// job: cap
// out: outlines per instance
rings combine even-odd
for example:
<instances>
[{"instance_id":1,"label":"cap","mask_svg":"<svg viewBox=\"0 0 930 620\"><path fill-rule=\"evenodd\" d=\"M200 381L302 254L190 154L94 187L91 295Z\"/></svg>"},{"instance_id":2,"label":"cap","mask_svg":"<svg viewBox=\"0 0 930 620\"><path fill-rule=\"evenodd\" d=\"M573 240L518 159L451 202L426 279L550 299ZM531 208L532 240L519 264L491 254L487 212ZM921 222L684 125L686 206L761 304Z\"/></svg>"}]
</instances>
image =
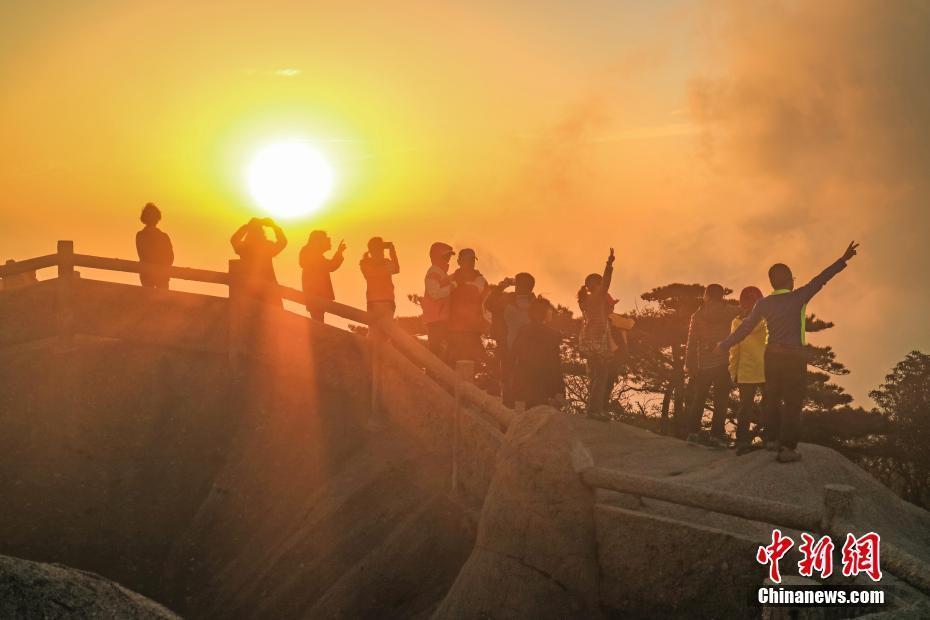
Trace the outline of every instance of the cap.
<instances>
[{"instance_id":1,"label":"cap","mask_svg":"<svg viewBox=\"0 0 930 620\"><path fill-rule=\"evenodd\" d=\"M459 251L459 256L460 258L469 256L476 260L478 259L474 250L470 248L466 248Z\"/></svg>"},{"instance_id":2,"label":"cap","mask_svg":"<svg viewBox=\"0 0 930 620\"><path fill-rule=\"evenodd\" d=\"M430 257L442 257L442 256L455 254L452 247L448 244L441 242L434 242L431 246L429 252Z\"/></svg>"}]
</instances>

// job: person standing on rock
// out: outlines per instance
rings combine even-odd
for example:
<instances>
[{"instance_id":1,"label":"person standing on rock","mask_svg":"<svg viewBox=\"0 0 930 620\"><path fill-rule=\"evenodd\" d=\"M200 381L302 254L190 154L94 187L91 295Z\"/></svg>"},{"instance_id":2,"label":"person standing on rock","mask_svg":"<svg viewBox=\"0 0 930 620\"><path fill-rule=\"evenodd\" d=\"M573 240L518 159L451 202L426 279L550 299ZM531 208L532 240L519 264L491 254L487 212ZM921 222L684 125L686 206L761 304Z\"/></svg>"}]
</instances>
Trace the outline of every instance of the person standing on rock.
<instances>
[{"instance_id":1,"label":"person standing on rock","mask_svg":"<svg viewBox=\"0 0 930 620\"><path fill-rule=\"evenodd\" d=\"M613 248L610 249L603 274L592 273L587 276L577 296L583 319L579 342L580 353L586 358L588 378L587 416L596 419L606 419L606 409L613 386L610 376L610 364L617 348L610 331L610 315L617 302L609 294L615 257Z\"/></svg>"},{"instance_id":2,"label":"person standing on rock","mask_svg":"<svg viewBox=\"0 0 930 620\"><path fill-rule=\"evenodd\" d=\"M422 320L427 332L428 347L433 354L444 360L445 356L447 340L450 298L453 286L452 282L448 274L451 258L455 253L451 245L441 242L434 242L431 246L429 252L431 263L424 277L424 294L421 300Z\"/></svg>"},{"instance_id":3,"label":"person standing on rock","mask_svg":"<svg viewBox=\"0 0 930 620\"><path fill-rule=\"evenodd\" d=\"M727 444L725 429L731 386L728 370L728 358L726 354L715 350L716 343L728 335L734 312L724 301L724 288L718 284L710 284L704 290L702 306L691 317L686 348L685 369L689 375L691 399L686 410L687 437L689 442L706 443L714 447L726 448ZM713 387L713 401L714 405L710 436L706 439L701 432L701 424L708 394Z\"/></svg>"},{"instance_id":4,"label":"person standing on rock","mask_svg":"<svg viewBox=\"0 0 930 620\"><path fill-rule=\"evenodd\" d=\"M551 318L552 306L548 300L540 297L532 299L527 310L529 322L520 329L510 349L513 367L513 397L515 401L523 401L527 409L540 405L549 404L559 408L564 404L564 384L561 365L561 334L547 324Z\"/></svg>"},{"instance_id":5,"label":"person standing on rock","mask_svg":"<svg viewBox=\"0 0 930 620\"><path fill-rule=\"evenodd\" d=\"M515 400L513 394L513 363L511 351L520 330L530 322L529 309L536 297L533 291L535 284L535 279L530 273L522 272L513 277L506 278L491 289L484 306L491 316L491 336L495 342L493 371L497 376L497 381L503 404L513 408ZM506 290L511 286L515 287L512 292Z\"/></svg>"},{"instance_id":6,"label":"person standing on rock","mask_svg":"<svg viewBox=\"0 0 930 620\"><path fill-rule=\"evenodd\" d=\"M806 305L835 275L846 268L847 264L857 253L858 243L851 242L841 257L802 287L795 289L793 271L783 263L773 264L768 273L773 292L757 302L751 312L735 331L717 345L715 351L726 351L749 336L763 318L767 323L768 337L764 358L767 408L766 441L777 441L779 450L776 459L781 462L791 462L799 460L801 456L797 449L800 433L801 410L806 389L807 370L806 333Z\"/></svg>"},{"instance_id":7,"label":"person standing on rock","mask_svg":"<svg viewBox=\"0 0 930 620\"><path fill-rule=\"evenodd\" d=\"M482 341L482 335L489 325L484 315L484 302L489 291L488 282L476 267L477 258L474 249L466 248L459 251L458 260L459 267L450 277L453 287L450 296L448 335L448 361L453 364L461 360L470 360L478 364L486 358Z\"/></svg>"},{"instance_id":8,"label":"person standing on rock","mask_svg":"<svg viewBox=\"0 0 930 620\"><path fill-rule=\"evenodd\" d=\"M309 234L307 244L300 250L299 263L302 269L302 288L306 301L306 308L312 319L324 323L325 310L312 300L313 298L333 301L335 297L330 274L338 269L344 261L345 242L341 242L331 258L326 258L325 253L331 249L332 243L328 235L323 230L314 230Z\"/></svg>"},{"instance_id":9,"label":"person standing on rock","mask_svg":"<svg viewBox=\"0 0 930 620\"><path fill-rule=\"evenodd\" d=\"M372 237L367 244L368 250L363 256L360 262L360 268L367 284L366 294L367 310L375 320L386 317L393 318L396 308L394 292L393 275L399 274L399 263L394 244L383 240L381 237Z\"/></svg>"},{"instance_id":10,"label":"person standing on rock","mask_svg":"<svg viewBox=\"0 0 930 620\"><path fill-rule=\"evenodd\" d=\"M282 306L281 297L272 260L287 246L287 240L280 226L276 224L272 218L252 218L232 235L230 241L234 250L240 257L243 292L248 296L269 304ZM274 242L268 239L265 232L266 227L271 229L275 237Z\"/></svg>"},{"instance_id":11,"label":"person standing on rock","mask_svg":"<svg viewBox=\"0 0 930 620\"><path fill-rule=\"evenodd\" d=\"M737 386L740 404L737 417L736 440L737 456L751 451L752 437L750 430L750 423L755 405L755 394L761 391L764 411L765 395L764 354L767 331L764 319L753 330L747 338L732 347L729 352L729 371L732 382ZM758 300L763 297L762 291L753 285L742 289L740 296L740 308L738 316L734 318L731 324L731 333L736 330L750 313ZM757 426L761 427L764 423L763 419Z\"/></svg>"},{"instance_id":12,"label":"person standing on rock","mask_svg":"<svg viewBox=\"0 0 930 620\"><path fill-rule=\"evenodd\" d=\"M155 204L150 202L145 205L141 213L140 219L145 226L142 230L138 231L135 238L137 253L140 263L140 282L143 287L168 289L169 285L168 267L172 266L174 259L173 247L169 236L157 227L163 215Z\"/></svg>"}]
</instances>

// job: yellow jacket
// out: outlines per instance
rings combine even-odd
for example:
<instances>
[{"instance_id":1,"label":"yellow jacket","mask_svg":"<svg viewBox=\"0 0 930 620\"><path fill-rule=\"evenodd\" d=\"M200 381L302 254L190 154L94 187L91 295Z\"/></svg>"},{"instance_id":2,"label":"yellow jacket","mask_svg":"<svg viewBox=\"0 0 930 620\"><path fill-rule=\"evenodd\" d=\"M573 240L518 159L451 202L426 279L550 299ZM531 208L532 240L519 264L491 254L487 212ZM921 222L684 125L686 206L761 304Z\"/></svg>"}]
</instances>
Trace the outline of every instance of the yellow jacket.
<instances>
[{"instance_id":1,"label":"yellow jacket","mask_svg":"<svg viewBox=\"0 0 930 620\"><path fill-rule=\"evenodd\" d=\"M768 335L766 323L763 319L746 338L729 350L729 370L731 378L735 384L745 383L765 383L764 364L764 354ZM742 317L735 317L731 324L731 334L742 322Z\"/></svg>"}]
</instances>

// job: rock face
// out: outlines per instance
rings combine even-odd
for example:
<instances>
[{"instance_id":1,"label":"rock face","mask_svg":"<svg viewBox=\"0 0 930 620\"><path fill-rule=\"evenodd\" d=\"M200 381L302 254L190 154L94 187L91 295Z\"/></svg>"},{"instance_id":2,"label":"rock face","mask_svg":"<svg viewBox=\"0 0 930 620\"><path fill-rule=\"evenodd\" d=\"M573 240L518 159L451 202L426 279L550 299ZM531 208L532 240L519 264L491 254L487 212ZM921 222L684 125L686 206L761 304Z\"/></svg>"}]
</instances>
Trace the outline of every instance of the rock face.
<instances>
[{"instance_id":1,"label":"rock face","mask_svg":"<svg viewBox=\"0 0 930 620\"><path fill-rule=\"evenodd\" d=\"M592 492L580 482L576 470L580 446L574 441L569 419L550 408L539 407L521 416L511 426L499 455L490 489L484 505L475 548L434 618L517 617L554 618L598 616L598 574L593 515L594 499Z\"/></svg>"},{"instance_id":2,"label":"rock face","mask_svg":"<svg viewBox=\"0 0 930 620\"><path fill-rule=\"evenodd\" d=\"M158 604L94 573L76 570L57 564L47 564L0 556L0 617L5 618L81 619L118 618L125 620L175 620L180 617Z\"/></svg>"},{"instance_id":3,"label":"rock face","mask_svg":"<svg viewBox=\"0 0 930 620\"><path fill-rule=\"evenodd\" d=\"M261 345L249 355L230 356L227 347L229 312L224 299L89 281L76 286L75 335L69 346L58 346L45 304L54 308L54 281L38 285L23 296L0 296L0 554L64 564L107 576L189 618L428 617L442 600L471 551L475 530L472 509L479 499L450 498L449 445L429 428L418 434L410 429L419 410L450 418L449 394L411 390L422 409L387 418L376 431L369 427L371 384L365 339L278 309L252 329ZM392 386L405 379L392 375Z\"/></svg>"}]
</instances>

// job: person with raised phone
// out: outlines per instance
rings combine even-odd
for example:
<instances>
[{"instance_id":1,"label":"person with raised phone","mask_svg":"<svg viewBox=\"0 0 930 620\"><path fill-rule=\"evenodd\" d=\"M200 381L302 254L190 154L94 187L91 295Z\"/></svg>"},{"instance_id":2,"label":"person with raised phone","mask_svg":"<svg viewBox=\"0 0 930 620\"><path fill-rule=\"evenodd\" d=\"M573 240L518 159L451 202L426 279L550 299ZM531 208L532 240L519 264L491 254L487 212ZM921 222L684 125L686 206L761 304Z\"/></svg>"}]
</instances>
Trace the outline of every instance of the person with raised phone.
<instances>
[{"instance_id":1,"label":"person with raised phone","mask_svg":"<svg viewBox=\"0 0 930 620\"><path fill-rule=\"evenodd\" d=\"M400 271L398 258L393 242L385 241L380 237L372 237L367 244L368 250L363 256L360 262L360 268L367 284L366 294L367 310L375 320L387 317L393 318L396 308L393 278Z\"/></svg>"},{"instance_id":2,"label":"person with raised phone","mask_svg":"<svg viewBox=\"0 0 930 620\"><path fill-rule=\"evenodd\" d=\"M806 303L832 278L846 267L849 260L857 254L858 244L852 241L840 258L802 287L795 289L793 273L787 265L778 262L769 269L769 278L774 290L771 294L757 301L753 309L742 323L726 338L717 344L715 351L726 351L747 337L761 320L767 321L768 337L764 358L765 386L768 410L765 442L773 449L778 448L777 461L782 462L798 461L802 456L797 449L800 433L800 415L806 388L807 356L805 346Z\"/></svg>"},{"instance_id":3,"label":"person with raised phone","mask_svg":"<svg viewBox=\"0 0 930 620\"><path fill-rule=\"evenodd\" d=\"M271 217L259 218L253 217L233 234L230 241L235 252L240 256L243 281L243 291L246 295L269 304L281 306L282 302L272 260L287 246L287 240L280 226ZM274 241L268 239L264 228L270 229L274 236Z\"/></svg>"},{"instance_id":4,"label":"person with raised phone","mask_svg":"<svg viewBox=\"0 0 930 620\"><path fill-rule=\"evenodd\" d=\"M614 383L610 376L610 361L616 349L610 329L610 315L617 302L609 294L615 258L614 248L610 248L603 274L592 273L587 276L577 295L578 303L582 313L582 327L579 337L579 349L587 364L588 384L587 413L588 417L600 420L608 420L607 407Z\"/></svg>"},{"instance_id":5,"label":"person with raised phone","mask_svg":"<svg viewBox=\"0 0 930 620\"><path fill-rule=\"evenodd\" d=\"M345 243L341 240L332 257L328 258L324 255L332 248L332 241L324 230L314 230L309 234L307 243L301 250L299 256L299 263L302 270L302 289L306 299L305 304L307 311L314 320L324 323L325 311L317 300L335 301L334 291L330 274L338 269L344 261Z\"/></svg>"}]
</instances>

